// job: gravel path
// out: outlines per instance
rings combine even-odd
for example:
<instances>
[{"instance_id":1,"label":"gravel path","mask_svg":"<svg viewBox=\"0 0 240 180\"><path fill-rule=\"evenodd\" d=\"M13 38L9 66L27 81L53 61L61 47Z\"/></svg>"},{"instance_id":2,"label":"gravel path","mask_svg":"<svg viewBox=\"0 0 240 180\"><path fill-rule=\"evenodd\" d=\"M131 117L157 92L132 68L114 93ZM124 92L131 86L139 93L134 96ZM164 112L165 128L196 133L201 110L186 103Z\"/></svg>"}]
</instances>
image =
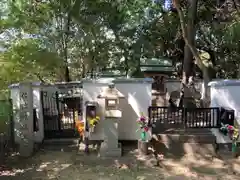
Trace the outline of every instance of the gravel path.
<instances>
[{"instance_id":1,"label":"gravel path","mask_svg":"<svg viewBox=\"0 0 240 180\"><path fill-rule=\"evenodd\" d=\"M159 166L154 166L155 162L151 156L147 157L144 157L137 155L136 151L131 151L120 158L99 158L96 154L86 155L80 152L77 152L76 149L63 150L46 149L35 154L32 158L24 159L16 156L8 160L7 166L0 171L0 180L81 180L93 180L97 179L102 180L143 180L147 179L156 180L191 180L189 179L198 180L235 180L239 179L240 171L240 160L230 160L226 161L207 157L199 157L191 155L185 156L180 159L163 158ZM12 167L10 169L6 167Z\"/></svg>"}]
</instances>

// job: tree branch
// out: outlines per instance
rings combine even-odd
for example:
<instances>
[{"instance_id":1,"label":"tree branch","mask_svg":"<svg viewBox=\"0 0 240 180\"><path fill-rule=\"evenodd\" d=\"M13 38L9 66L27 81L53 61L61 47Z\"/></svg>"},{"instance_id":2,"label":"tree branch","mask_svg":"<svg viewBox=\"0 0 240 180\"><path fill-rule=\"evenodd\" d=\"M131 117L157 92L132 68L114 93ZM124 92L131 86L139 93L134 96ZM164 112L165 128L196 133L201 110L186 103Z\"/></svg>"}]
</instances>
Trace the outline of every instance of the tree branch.
<instances>
[{"instance_id":1,"label":"tree branch","mask_svg":"<svg viewBox=\"0 0 240 180\"><path fill-rule=\"evenodd\" d=\"M181 6L180 8L179 0L173 0L174 5L178 13L180 21L181 28L183 37L185 42L191 51L194 57L195 57L196 63L201 70L204 70L202 69L206 68L202 61L196 48L192 43L191 45L191 43L187 37L186 27L185 26L186 24L184 19L184 15Z\"/></svg>"},{"instance_id":2,"label":"tree branch","mask_svg":"<svg viewBox=\"0 0 240 180\"><path fill-rule=\"evenodd\" d=\"M184 20L184 16L183 11L179 3L179 0L173 0L173 3L178 13L180 21L180 23L182 31L183 38L186 44L189 48L193 55L195 59L195 61L198 67L202 70L204 82L204 90L202 96L202 100L203 98L205 106L209 105L207 100L210 98L208 98L209 94L210 93L208 88L207 87L210 80L209 76L208 69L203 62L195 45L194 44L195 41L191 42L188 38L187 35L186 24Z\"/></svg>"},{"instance_id":3,"label":"tree branch","mask_svg":"<svg viewBox=\"0 0 240 180\"><path fill-rule=\"evenodd\" d=\"M43 79L39 73L34 73L34 74L41 82L42 83L46 83L44 79Z\"/></svg>"},{"instance_id":4,"label":"tree branch","mask_svg":"<svg viewBox=\"0 0 240 180\"><path fill-rule=\"evenodd\" d=\"M240 11L237 3L236 0L232 0L234 6L237 12L238 16L240 16Z\"/></svg>"}]
</instances>

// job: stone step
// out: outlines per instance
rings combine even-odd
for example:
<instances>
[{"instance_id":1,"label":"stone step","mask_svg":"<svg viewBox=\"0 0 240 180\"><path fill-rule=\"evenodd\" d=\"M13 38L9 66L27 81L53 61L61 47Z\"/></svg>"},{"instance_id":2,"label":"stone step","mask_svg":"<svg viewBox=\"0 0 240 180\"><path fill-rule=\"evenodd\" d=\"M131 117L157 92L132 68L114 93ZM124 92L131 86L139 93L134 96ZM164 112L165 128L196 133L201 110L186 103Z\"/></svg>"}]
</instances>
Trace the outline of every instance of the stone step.
<instances>
[{"instance_id":1,"label":"stone step","mask_svg":"<svg viewBox=\"0 0 240 180\"><path fill-rule=\"evenodd\" d=\"M151 145L152 149L154 152L154 154L162 154L165 156L183 157L183 156L187 155L202 156L207 157L205 156L211 157L215 157L216 155L215 147L214 144L191 143L181 142L175 141L170 143L168 142L155 142L151 141Z\"/></svg>"},{"instance_id":2,"label":"stone step","mask_svg":"<svg viewBox=\"0 0 240 180\"><path fill-rule=\"evenodd\" d=\"M159 141L168 142L173 142L190 143L198 143L213 144L216 142L216 138L211 132L209 129L169 129L165 129L160 133L154 134L153 137Z\"/></svg>"},{"instance_id":3,"label":"stone step","mask_svg":"<svg viewBox=\"0 0 240 180\"><path fill-rule=\"evenodd\" d=\"M78 144L79 139L75 138L67 138L65 139L52 139L44 140L42 147L42 148L46 150L57 151L61 151L68 152L77 150Z\"/></svg>"},{"instance_id":4,"label":"stone step","mask_svg":"<svg viewBox=\"0 0 240 180\"><path fill-rule=\"evenodd\" d=\"M217 144L217 152L218 156L225 159L229 159L234 158L238 156L239 156L240 152L240 144L237 145L237 152L235 153L232 152L232 144L230 143L219 143L221 144Z\"/></svg>"},{"instance_id":5,"label":"stone step","mask_svg":"<svg viewBox=\"0 0 240 180\"><path fill-rule=\"evenodd\" d=\"M57 139L48 139L43 141L44 145L52 145L50 146L54 145L52 146L59 145L77 145L79 140L79 138L62 138L64 139L59 138Z\"/></svg>"},{"instance_id":6,"label":"stone step","mask_svg":"<svg viewBox=\"0 0 240 180\"><path fill-rule=\"evenodd\" d=\"M212 135L191 135L171 134L157 134L159 135L155 135L160 142L174 143L178 141L178 142L185 143L198 143L207 144L209 143L214 144L216 140L216 137Z\"/></svg>"}]
</instances>

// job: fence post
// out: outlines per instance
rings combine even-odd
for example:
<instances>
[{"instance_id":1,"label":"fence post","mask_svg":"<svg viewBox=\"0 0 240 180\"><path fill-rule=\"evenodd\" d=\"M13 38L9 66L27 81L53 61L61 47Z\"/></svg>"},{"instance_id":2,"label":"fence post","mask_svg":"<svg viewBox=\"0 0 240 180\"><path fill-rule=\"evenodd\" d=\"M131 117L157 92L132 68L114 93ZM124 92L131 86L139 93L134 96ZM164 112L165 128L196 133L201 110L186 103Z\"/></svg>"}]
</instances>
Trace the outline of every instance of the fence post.
<instances>
[{"instance_id":1,"label":"fence post","mask_svg":"<svg viewBox=\"0 0 240 180\"><path fill-rule=\"evenodd\" d=\"M11 146L14 150L15 146L15 133L14 135L15 129L13 117L13 108L12 99L9 99L10 112L9 113L9 119L10 123L9 121L10 131L10 138Z\"/></svg>"},{"instance_id":2,"label":"fence post","mask_svg":"<svg viewBox=\"0 0 240 180\"><path fill-rule=\"evenodd\" d=\"M184 129L186 129L187 119L187 111L185 107L183 107L182 110L183 112L182 113L183 115L182 116L184 125Z\"/></svg>"},{"instance_id":3,"label":"fence post","mask_svg":"<svg viewBox=\"0 0 240 180\"><path fill-rule=\"evenodd\" d=\"M221 119L220 114L220 108L218 108L216 109L217 113L217 127L220 128L221 126L221 121L220 117Z\"/></svg>"},{"instance_id":4,"label":"fence post","mask_svg":"<svg viewBox=\"0 0 240 180\"><path fill-rule=\"evenodd\" d=\"M152 122L151 117L151 107L152 106L148 107L148 125L149 127L153 125L152 124L151 120Z\"/></svg>"},{"instance_id":5,"label":"fence post","mask_svg":"<svg viewBox=\"0 0 240 180\"><path fill-rule=\"evenodd\" d=\"M57 119L58 117L58 129L60 132L61 128L61 124L60 113L59 100L59 94L57 90L55 94L56 98L56 106L58 115Z\"/></svg>"}]
</instances>

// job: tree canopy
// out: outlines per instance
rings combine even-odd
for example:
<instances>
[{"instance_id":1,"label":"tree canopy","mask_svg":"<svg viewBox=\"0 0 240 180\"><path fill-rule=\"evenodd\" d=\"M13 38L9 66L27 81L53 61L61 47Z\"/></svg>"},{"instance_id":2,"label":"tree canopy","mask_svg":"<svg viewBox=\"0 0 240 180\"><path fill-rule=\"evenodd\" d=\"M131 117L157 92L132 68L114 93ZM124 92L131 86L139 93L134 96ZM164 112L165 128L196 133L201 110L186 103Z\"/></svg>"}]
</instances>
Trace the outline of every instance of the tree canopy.
<instances>
[{"instance_id":1,"label":"tree canopy","mask_svg":"<svg viewBox=\"0 0 240 180\"><path fill-rule=\"evenodd\" d=\"M183 36L179 15L175 6L168 0L157 0L153 1L141 0L123 0L115 1L99 0L83 1L61 0L6 0L0 3L2 8L0 11L1 16L0 23L0 63L2 68L0 70L0 82L3 88L12 83L26 79L45 82L79 80L86 76L87 72L93 69L98 70L105 68L121 69L127 74L139 74L140 68L139 66L141 58L153 58L166 57L172 59L176 67L176 71L179 70L178 65L183 63L185 42ZM240 56L239 51L240 27L239 18L240 16L239 5L236 1L198 0L196 12L197 17L193 24L196 31L194 38L194 45L199 53L204 52L210 55L207 61L209 74L213 78L238 78L240 75ZM188 1L178 1L185 19L188 17L189 9ZM202 75L202 70L197 67L197 71ZM175 76L180 76L183 74L179 73ZM188 24L185 24L187 29Z\"/></svg>"}]
</instances>

